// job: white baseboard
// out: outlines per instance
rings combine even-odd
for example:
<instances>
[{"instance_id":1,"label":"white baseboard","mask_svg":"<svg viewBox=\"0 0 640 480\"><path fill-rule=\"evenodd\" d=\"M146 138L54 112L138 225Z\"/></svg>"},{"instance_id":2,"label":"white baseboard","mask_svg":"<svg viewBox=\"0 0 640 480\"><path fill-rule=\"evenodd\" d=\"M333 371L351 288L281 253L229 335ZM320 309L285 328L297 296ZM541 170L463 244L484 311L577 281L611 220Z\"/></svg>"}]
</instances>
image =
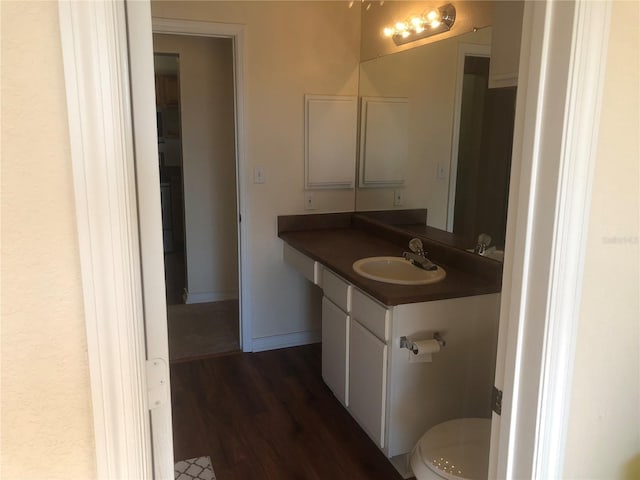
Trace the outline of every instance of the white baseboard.
<instances>
[{"instance_id":1,"label":"white baseboard","mask_svg":"<svg viewBox=\"0 0 640 480\"><path fill-rule=\"evenodd\" d=\"M321 331L305 331L288 334L278 335L264 337L254 338L252 343L253 347L253 352L257 352L276 349L298 346L315 343L319 343L321 340Z\"/></svg>"},{"instance_id":2,"label":"white baseboard","mask_svg":"<svg viewBox=\"0 0 640 480\"><path fill-rule=\"evenodd\" d=\"M204 303L220 301L225 300L238 299L239 297L237 293L221 292L215 292L193 293L186 292L184 295L185 304L189 304Z\"/></svg>"}]
</instances>

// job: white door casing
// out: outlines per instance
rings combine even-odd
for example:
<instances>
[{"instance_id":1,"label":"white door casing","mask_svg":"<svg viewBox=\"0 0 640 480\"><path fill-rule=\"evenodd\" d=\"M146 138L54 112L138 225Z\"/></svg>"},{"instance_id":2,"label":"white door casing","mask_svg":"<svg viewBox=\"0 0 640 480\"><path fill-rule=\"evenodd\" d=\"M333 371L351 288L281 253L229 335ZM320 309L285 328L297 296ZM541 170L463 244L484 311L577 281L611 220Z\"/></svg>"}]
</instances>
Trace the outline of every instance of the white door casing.
<instances>
[{"instance_id":1,"label":"white door casing","mask_svg":"<svg viewBox=\"0 0 640 480\"><path fill-rule=\"evenodd\" d=\"M245 26L236 24L157 18L152 18L152 31L141 21L135 25L136 35L130 42L130 55L140 62L153 64L153 58L149 59L146 52L138 47L145 41L152 41L152 33L199 36L230 38L233 42L235 110L236 192L237 212L242 221L238 223L238 270L240 301L239 306L240 330L240 344L243 351L248 352L253 351L250 268L251 257L249 245L250 217L245 205L249 188L246 148L245 111ZM132 80L143 82L148 90L150 86L144 78L136 79L132 74ZM150 128L146 128L138 134L150 137ZM150 177L139 178L139 182L151 182ZM153 137L155 142L155 124L153 125ZM133 0L132 4L140 3Z\"/></svg>"},{"instance_id":2,"label":"white door casing","mask_svg":"<svg viewBox=\"0 0 640 480\"><path fill-rule=\"evenodd\" d=\"M497 368L496 383L504 389L503 414L492 451L492 475L501 478L557 478L561 476L568 392L571 375L586 226L601 87L611 2L527 2L526 7L513 159L519 164L512 172L502 311L507 324L501 327L500 342L504 363ZM59 9L68 106L93 405L98 478L172 478L171 430L157 431L164 448L152 447L146 390L144 318L149 319L152 311L142 287L146 267L138 246L146 230L139 222L135 197L144 194L135 181L131 110L132 95L129 89L128 57L137 46L137 34L151 38L150 2L141 1L121 2L60 2ZM161 253L160 202L156 201L157 240L152 240ZM150 123L135 135L155 135L155 123ZM170 409L158 425L170 426ZM165 295L158 279L153 296ZM252 336L243 328L243 349ZM245 110L238 95L238 116ZM238 118L238 133L243 133L242 118ZM128 40L125 14L130 14ZM245 273L249 259L244 258L241 268ZM241 162L238 176L245 182ZM238 145L238 155L244 155L243 145ZM151 416L154 430L158 419ZM247 294L244 278L242 295Z\"/></svg>"},{"instance_id":3,"label":"white door casing","mask_svg":"<svg viewBox=\"0 0 640 480\"><path fill-rule=\"evenodd\" d=\"M562 478L564 450L582 278L593 169L595 158L602 87L610 20L610 2L553 2L526 2L525 7L513 153L497 364L495 385L503 390L502 417L493 415L489 478Z\"/></svg>"},{"instance_id":4,"label":"white door casing","mask_svg":"<svg viewBox=\"0 0 640 480\"><path fill-rule=\"evenodd\" d=\"M158 164L158 157L153 49L151 30L151 15L149 2L126 2L131 90L132 122L135 135L134 141L137 197L139 212L140 251L143 282L143 293L145 309L145 329L148 359L157 362L166 361L167 371L169 362L167 312L165 292L164 259L162 232L162 215L160 205L160 182ZM169 388L169 375L166 375L166 402L154 406L150 413L155 478L168 479L174 476L173 442Z\"/></svg>"},{"instance_id":5,"label":"white door casing","mask_svg":"<svg viewBox=\"0 0 640 480\"><path fill-rule=\"evenodd\" d=\"M143 298L130 101L125 5L121 2L62 2L58 4L66 90L83 290L93 411L97 474L99 479L149 479L153 477L151 440L146 385ZM157 464L172 464L172 453L166 451L156 463L157 478L169 478ZM171 429L165 432L167 443L171 444Z\"/></svg>"}]
</instances>

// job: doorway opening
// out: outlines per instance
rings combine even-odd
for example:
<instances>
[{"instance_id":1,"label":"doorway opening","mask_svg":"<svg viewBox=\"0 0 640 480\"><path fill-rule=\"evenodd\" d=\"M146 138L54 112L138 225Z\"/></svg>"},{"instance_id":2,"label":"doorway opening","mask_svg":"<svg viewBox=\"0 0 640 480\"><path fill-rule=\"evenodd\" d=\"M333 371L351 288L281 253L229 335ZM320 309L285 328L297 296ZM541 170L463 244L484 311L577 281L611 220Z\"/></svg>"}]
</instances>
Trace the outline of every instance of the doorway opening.
<instances>
[{"instance_id":1,"label":"doorway opening","mask_svg":"<svg viewBox=\"0 0 640 480\"><path fill-rule=\"evenodd\" d=\"M489 55L464 52L458 95L458 103L455 145L452 158L452 173L450 188L448 230L472 242L480 243L480 236L500 252L504 249L506 229L516 101L516 87L489 88Z\"/></svg>"},{"instance_id":2,"label":"doorway opening","mask_svg":"<svg viewBox=\"0 0 640 480\"><path fill-rule=\"evenodd\" d=\"M180 362L240 351L240 341L237 165L236 161L233 40L226 38L165 34L153 34L159 162L166 294L170 363Z\"/></svg>"}]
</instances>

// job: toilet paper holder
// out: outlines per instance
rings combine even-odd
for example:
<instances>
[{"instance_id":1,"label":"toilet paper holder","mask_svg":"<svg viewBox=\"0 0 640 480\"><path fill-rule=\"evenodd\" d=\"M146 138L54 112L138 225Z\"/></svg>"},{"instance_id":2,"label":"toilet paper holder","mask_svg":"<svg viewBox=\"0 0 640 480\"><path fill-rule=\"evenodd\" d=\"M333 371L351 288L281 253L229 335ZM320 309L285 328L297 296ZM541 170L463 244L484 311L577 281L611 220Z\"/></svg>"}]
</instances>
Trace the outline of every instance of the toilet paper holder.
<instances>
[{"instance_id":1,"label":"toilet paper holder","mask_svg":"<svg viewBox=\"0 0 640 480\"><path fill-rule=\"evenodd\" d=\"M414 343L408 340L406 336L402 336L400 339L400 347L403 348L409 349L412 353L417 354L418 350ZM441 348L446 346L446 342L443 338L439 332L434 332L433 339L439 343Z\"/></svg>"}]
</instances>

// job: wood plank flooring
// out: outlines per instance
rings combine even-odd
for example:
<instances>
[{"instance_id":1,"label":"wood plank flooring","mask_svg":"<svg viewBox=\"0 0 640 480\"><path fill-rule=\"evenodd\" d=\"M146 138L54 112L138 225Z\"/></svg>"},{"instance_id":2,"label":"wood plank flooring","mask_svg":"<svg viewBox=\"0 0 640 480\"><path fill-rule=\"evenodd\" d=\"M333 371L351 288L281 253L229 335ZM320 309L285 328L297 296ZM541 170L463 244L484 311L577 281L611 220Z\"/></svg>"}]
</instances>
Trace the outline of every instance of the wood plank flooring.
<instances>
[{"instance_id":1,"label":"wood plank flooring","mask_svg":"<svg viewBox=\"0 0 640 480\"><path fill-rule=\"evenodd\" d=\"M397 480L402 478L336 399L321 379L321 346L314 345L250 354L242 353L171 365L174 447L176 461L206 455L210 456L218 480L275 479L360 480Z\"/></svg>"}]
</instances>

